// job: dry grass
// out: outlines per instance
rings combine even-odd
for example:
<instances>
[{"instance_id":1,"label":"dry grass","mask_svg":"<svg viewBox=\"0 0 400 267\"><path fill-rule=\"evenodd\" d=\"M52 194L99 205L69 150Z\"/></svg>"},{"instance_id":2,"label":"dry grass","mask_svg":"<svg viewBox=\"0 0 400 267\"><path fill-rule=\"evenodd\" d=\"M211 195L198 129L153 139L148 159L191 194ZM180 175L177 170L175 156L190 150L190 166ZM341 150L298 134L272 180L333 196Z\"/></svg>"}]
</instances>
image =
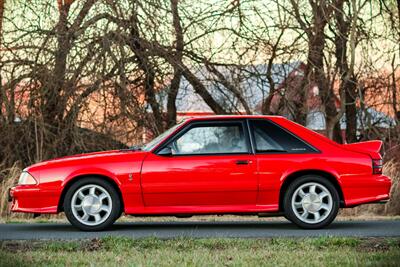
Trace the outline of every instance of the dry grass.
<instances>
[{"instance_id":1,"label":"dry grass","mask_svg":"<svg viewBox=\"0 0 400 267\"><path fill-rule=\"evenodd\" d=\"M385 174L392 178L391 199L391 201L387 204L386 205L385 210L385 214L387 214L400 215L400 163L396 160L392 160L385 164L384 171Z\"/></svg>"},{"instance_id":2,"label":"dry grass","mask_svg":"<svg viewBox=\"0 0 400 267\"><path fill-rule=\"evenodd\" d=\"M372 219L390 215L391 216L400 215L400 164L393 160L387 162L384 167L384 173L392 178L391 201L384 205L373 204L360 206L350 209L345 209L340 212L340 218L345 217L355 219ZM16 162L12 167L0 171L0 222L15 221L24 221L32 219L32 215L19 213L20 214L10 213L7 197L7 193L8 188L16 184L20 173L21 169ZM265 218L261 218L245 216L225 216L221 217L213 216L197 216L188 220L203 221L236 220L265 220ZM56 216L42 216L34 221L52 220L57 221L65 221L63 214ZM141 219L129 217L122 220L132 220L136 221ZM166 217L166 220L177 220L173 217ZM152 221L155 219L145 218L144 221ZM155 220L160 221L159 217ZM275 220L270 218L269 218L269 220Z\"/></svg>"},{"instance_id":3,"label":"dry grass","mask_svg":"<svg viewBox=\"0 0 400 267\"><path fill-rule=\"evenodd\" d=\"M15 164L11 167L0 171L0 179L1 183L0 188L0 217L6 217L10 216L8 201L8 189L17 183L21 170L18 165L18 163L13 163Z\"/></svg>"}]
</instances>

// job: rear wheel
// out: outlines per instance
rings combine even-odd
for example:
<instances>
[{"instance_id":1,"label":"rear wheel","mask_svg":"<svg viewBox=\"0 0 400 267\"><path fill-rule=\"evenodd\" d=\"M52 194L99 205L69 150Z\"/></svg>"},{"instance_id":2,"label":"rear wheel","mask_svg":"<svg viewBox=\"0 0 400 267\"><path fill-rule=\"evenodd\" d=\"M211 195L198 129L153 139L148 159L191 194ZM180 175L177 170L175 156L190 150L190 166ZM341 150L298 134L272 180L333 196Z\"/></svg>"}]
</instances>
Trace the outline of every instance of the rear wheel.
<instances>
[{"instance_id":1,"label":"rear wheel","mask_svg":"<svg viewBox=\"0 0 400 267\"><path fill-rule=\"evenodd\" d=\"M98 178L90 177L78 181L71 186L65 195L64 204L64 209L66 216L71 223L73 225L84 231L97 231L105 229L113 224L120 214L121 208L121 204L119 196L115 188L108 182Z\"/></svg>"},{"instance_id":2,"label":"rear wheel","mask_svg":"<svg viewBox=\"0 0 400 267\"><path fill-rule=\"evenodd\" d=\"M297 179L290 184L284 198L284 208L286 217L291 221L302 228L315 229L326 227L335 219L339 209L339 202L340 200L339 195L334 185L325 178L318 176L311 176L307 175Z\"/></svg>"}]
</instances>

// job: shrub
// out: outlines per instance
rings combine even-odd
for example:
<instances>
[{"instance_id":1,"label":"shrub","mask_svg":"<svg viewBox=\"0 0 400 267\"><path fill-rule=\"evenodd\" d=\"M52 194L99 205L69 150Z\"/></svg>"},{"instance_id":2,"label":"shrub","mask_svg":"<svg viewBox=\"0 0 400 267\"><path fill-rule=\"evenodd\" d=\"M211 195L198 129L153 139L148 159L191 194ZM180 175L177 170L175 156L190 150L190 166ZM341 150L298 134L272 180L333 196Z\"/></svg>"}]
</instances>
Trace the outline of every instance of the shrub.
<instances>
[{"instance_id":1,"label":"shrub","mask_svg":"<svg viewBox=\"0 0 400 267\"><path fill-rule=\"evenodd\" d=\"M1 170L1 167L0 170L0 217L8 217L10 214L8 206L8 188L9 188L16 184L18 181L19 176L21 172L21 169L18 162L15 162L12 167Z\"/></svg>"}]
</instances>

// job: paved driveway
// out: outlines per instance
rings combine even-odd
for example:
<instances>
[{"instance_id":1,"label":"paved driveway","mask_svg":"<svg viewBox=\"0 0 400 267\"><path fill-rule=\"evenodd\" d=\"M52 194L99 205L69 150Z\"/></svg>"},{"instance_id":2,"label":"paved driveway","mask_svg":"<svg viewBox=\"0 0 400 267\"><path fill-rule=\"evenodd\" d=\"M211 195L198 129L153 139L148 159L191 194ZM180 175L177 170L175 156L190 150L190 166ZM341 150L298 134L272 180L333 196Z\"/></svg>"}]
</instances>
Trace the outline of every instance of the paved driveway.
<instances>
[{"instance_id":1,"label":"paved driveway","mask_svg":"<svg viewBox=\"0 0 400 267\"><path fill-rule=\"evenodd\" d=\"M152 237L166 238L183 237L207 238L214 237L218 238L223 237L252 238L285 237L302 237L335 236L370 237L400 237L400 220L386 221L340 221L332 223L328 228L319 230L303 230L288 222L275 221L269 222L182 222L149 222L117 223L111 229L101 232L82 232L67 224L39 223L41 224L0 224L0 240L8 240L13 239L17 240L48 239L71 239L94 238L108 236L122 236L135 238Z\"/></svg>"}]
</instances>

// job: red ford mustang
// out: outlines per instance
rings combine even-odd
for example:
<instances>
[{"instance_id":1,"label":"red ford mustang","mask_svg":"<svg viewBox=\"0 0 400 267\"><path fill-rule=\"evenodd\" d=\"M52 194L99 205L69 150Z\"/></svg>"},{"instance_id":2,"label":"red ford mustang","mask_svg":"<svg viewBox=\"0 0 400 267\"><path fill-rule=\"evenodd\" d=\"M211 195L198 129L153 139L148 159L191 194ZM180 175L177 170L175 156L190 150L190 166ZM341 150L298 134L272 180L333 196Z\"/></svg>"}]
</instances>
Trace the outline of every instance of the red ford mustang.
<instances>
[{"instance_id":1,"label":"red ford mustang","mask_svg":"<svg viewBox=\"0 0 400 267\"><path fill-rule=\"evenodd\" d=\"M171 215L181 217L202 214L252 214L257 215L280 214L299 226L305 228L319 228L329 225L335 218L339 208L351 207L361 204L388 200L391 183L390 177L382 175L381 141L371 141L345 145L337 144L323 136L282 117L270 116L214 116L188 119L165 132L143 147L124 150L100 152L71 156L42 162L26 168L21 174L18 185L10 189L10 199L13 211L39 214L64 212L71 223L82 230L101 230L112 225L122 213L138 216Z\"/></svg>"}]
</instances>

